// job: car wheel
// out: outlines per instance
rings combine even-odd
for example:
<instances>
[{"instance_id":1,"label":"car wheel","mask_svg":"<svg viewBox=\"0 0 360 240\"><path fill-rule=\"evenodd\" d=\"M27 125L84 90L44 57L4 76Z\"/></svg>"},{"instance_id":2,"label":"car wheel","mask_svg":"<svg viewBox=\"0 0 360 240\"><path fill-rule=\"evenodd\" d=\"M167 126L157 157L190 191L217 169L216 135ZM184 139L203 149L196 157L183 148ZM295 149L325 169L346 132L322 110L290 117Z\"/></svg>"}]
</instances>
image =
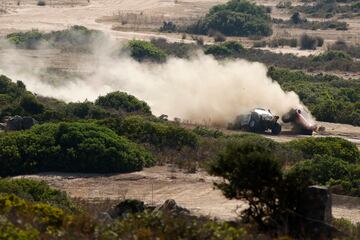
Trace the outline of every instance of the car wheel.
<instances>
[{"instance_id":1,"label":"car wheel","mask_svg":"<svg viewBox=\"0 0 360 240\"><path fill-rule=\"evenodd\" d=\"M280 124L276 123L272 129L271 128L272 134L277 135L279 135L281 132L282 128Z\"/></svg>"}]
</instances>

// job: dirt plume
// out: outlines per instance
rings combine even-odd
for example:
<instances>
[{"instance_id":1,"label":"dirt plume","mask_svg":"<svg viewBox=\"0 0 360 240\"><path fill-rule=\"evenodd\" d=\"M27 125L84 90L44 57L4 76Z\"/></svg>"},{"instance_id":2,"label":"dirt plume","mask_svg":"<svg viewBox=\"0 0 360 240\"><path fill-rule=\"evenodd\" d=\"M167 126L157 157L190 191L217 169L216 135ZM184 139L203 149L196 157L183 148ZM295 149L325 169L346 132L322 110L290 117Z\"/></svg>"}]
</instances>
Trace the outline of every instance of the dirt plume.
<instances>
[{"instance_id":1,"label":"dirt plume","mask_svg":"<svg viewBox=\"0 0 360 240\"><path fill-rule=\"evenodd\" d=\"M100 43L97 42L92 55L96 60L96 64L89 64L90 74L83 77L77 77L55 84L40 80L40 70L48 67L47 59L34 59L16 49L8 50L2 54L0 61L0 72L16 80L20 79L26 84L29 90L42 95L54 97L69 101L95 100L98 96L113 91L125 91L147 101L156 115L167 114L171 118L178 117L182 119L200 123L205 121L210 123L225 124L232 121L238 114L246 112L253 108L258 107L269 109L275 114L282 115L292 108L304 108L297 95L293 92L284 92L278 83L273 81L267 75L267 69L263 64L240 60L217 61L211 56L198 52L189 59L169 58L166 63L161 64L147 63L139 63L125 54L114 56L114 50L119 48L112 40Z\"/></svg>"}]
</instances>

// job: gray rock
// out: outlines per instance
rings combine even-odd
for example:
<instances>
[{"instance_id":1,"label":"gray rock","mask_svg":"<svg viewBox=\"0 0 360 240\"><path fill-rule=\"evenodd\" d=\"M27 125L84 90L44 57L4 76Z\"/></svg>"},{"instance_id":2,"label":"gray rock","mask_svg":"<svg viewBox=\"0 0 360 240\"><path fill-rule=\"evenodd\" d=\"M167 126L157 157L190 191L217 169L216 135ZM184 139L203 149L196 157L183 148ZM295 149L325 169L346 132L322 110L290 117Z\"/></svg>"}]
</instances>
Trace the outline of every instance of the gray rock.
<instances>
[{"instance_id":1,"label":"gray rock","mask_svg":"<svg viewBox=\"0 0 360 240\"><path fill-rule=\"evenodd\" d=\"M31 117L23 117L22 126L23 129L25 130L29 129L33 126L39 123L33 118Z\"/></svg>"},{"instance_id":2,"label":"gray rock","mask_svg":"<svg viewBox=\"0 0 360 240\"><path fill-rule=\"evenodd\" d=\"M22 130L22 124L23 118L21 116L15 115L17 116L11 117L9 118L6 123L6 130L9 131L18 131Z\"/></svg>"},{"instance_id":3,"label":"gray rock","mask_svg":"<svg viewBox=\"0 0 360 240\"><path fill-rule=\"evenodd\" d=\"M162 212L179 215L190 215L190 211L187 209L177 205L176 201L172 199L168 199L161 205L154 209L153 214L158 214Z\"/></svg>"}]
</instances>

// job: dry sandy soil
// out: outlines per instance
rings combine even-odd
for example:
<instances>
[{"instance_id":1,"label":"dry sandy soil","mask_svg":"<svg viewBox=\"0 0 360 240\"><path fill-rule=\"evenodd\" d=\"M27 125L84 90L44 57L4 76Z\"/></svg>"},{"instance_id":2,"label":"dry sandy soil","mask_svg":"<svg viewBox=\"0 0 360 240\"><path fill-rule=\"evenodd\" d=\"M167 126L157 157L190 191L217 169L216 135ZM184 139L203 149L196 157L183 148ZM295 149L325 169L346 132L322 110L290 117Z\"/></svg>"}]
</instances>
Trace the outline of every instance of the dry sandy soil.
<instances>
[{"instance_id":1,"label":"dry sandy soil","mask_svg":"<svg viewBox=\"0 0 360 240\"><path fill-rule=\"evenodd\" d=\"M141 200L149 204L156 205L161 204L168 199L173 199L180 205L187 208L195 215L203 215L226 220L230 220L236 218L239 212L247 207L246 202L238 200L229 200L224 197L221 192L213 187L213 182L220 180L210 176L202 171L192 174L182 172L170 166L158 166L138 172L126 174L104 175L49 173L35 175L16 177L21 179L22 177L46 181L53 187L66 191L71 197L83 199L97 202L107 200L119 200L128 198ZM352 198L334 195L333 198L333 215L337 218L346 218L355 223L360 221L360 198Z\"/></svg>"}]
</instances>

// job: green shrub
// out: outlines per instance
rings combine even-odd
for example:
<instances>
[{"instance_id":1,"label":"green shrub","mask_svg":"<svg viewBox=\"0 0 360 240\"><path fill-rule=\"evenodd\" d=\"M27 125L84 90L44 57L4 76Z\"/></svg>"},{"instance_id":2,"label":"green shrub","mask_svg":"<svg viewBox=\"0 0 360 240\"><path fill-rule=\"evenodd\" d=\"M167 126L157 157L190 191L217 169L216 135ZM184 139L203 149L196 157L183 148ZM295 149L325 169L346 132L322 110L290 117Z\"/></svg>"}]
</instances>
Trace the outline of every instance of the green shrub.
<instances>
[{"instance_id":1,"label":"green shrub","mask_svg":"<svg viewBox=\"0 0 360 240\"><path fill-rule=\"evenodd\" d=\"M211 31L217 31L230 36L244 36L257 35L268 36L272 34L270 14L269 15L264 7L256 5L245 0L232 0L224 4L217 5L210 9L209 13L195 24L189 27L189 32L200 34L207 34Z\"/></svg>"},{"instance_id":2,"label":"green shrub","mask_svg":"<svg viewBox=\"0 0 360 240\"><path fill-rule=\"evenodd\" d=\"M242 53L246 51L244 47L238 42L234 41L228 41L220 44L212 45L206 48L204 52L206 54L210 54L215 56L216 57L221 57L219 58L234 56L238 56Z\"/></svg>"},{"instance_id":3,"label":"green shrub","mask_svg":"<svg viewBox=\"0 0 360 240\"><path fill-rule=\"evenodd\" d=\"M12 33L6 36L7 40L18 48L33 49L37 48L44 41L45 41L43 33L42 33L37 30L31 30L33 31L25 32L20 32Z\"/></svg>"},{"instance_id":4,"label":"green shrub","mask_svg":"<svg viewBox=\"0 0 360 240\"><path fill-rule=\"evenodd\" d=\"M124 138L117 135L109 129L95 124L85 123L62 123L58 124L46 124L33 127L30 131L16 132L9 134L0 134L0 160L2 167L0 171L0 176L5 176L44 171L90 172L106 173L111 172L127 172L141 170L143 167L152 165L154 161L151 155L142 148Z\"/></svg>"},{"instance_id":5,"label":"green shrub","mask_svg":"<svg viewBox=\"0 0 360 240\"><path fill-rule=\"evenodd\" d=\"M317 120L321 121L345 123L360 126L360 85L358 80L345 80L336 76L323 74L312 75L297 71L290 71L285 69L281 69L270 67L268 73L268 75L274 80L278 82L285 91L295 91L299 96L301 101L306 105ZM340 64L345 61L317 62L312 61L315 65L316 63L327 64Z\"/></svg>"},{"instance_id":6,"label":"green shrub","mask_svg":"<svg viewBox=\"0 0 360 240\"><path fill-rule=\"evenodd\" d=\"M293 171L303 171L305 170L310 173L311 179L318 184L324 185L328 184L330 180L334 180L349 179L350 175L350 168L352 167L348 162L341 160L337 158L326 155L316 155L313 159L300 162L294 166Z\"/></svg>"},{"instance_id":7,"label":"green shrub","mask_svg":"<svg viewBox=\"0 0 360 240\"><path fill-rule=\"evenodd\" d=\"M280 163L271 152L272 149L249 141L241 141L239 142L230 142L225 149L210 165L209 170L210 174L217 176L222 177L224 181L215 183L215 186L222 190L223 194L228 198L243 199L248 202L249 208L245 209L242 213L244 220L250 220L254 221L263 229L271 229L280 228L288 225L287 220L290 214L297 211L299 196L311 183L306 172L299 172L286 174L282 170Z\"/></svg>"},{"instance_id":8,"label":"green shrub","mask_svg":"<svg viewBox=\"0 0 360 240\"><path fill-rule=\"evenodd\" d=\"M190 131L177 125L173 123L165 122L157 122L146 119L140 116L130 116L123 119L109 119L103 120L98 122L98 124L108 127L120 135L124 135L133 140L139 143L149 143L156 146L161 148L166 147L180 149L185 146L194 147L198 146L198 139L196 135Z\"/></svg>"},{"instance_id":9,"label":"green shrub","mask_svg":"<svg viewBox=\"0 0 360 240\"><path fill-rule=\"evenodd\" d=\"M193 129L193 132L200 136L205 137L211 137L216 138L223 137L224 135L224 133L219 130L213 130L203 127L201 127L197 126L197 127Z\"/></svg>"},{"instance_id":10,"label":"green shrub","mask_svg":"<svg viewBox=\"0 0 360 240\"><path fill-rule=\"evenodd\" d=\"M139 40L131 40L133 41L129 41L128 46L130 53L131 57L132 57L138 61L145 61L145 60L158 62L162 62L166 61L166 53L156 47L151 43Z\"/></svg>"},{"instance_id":11,"label":"green shrub","mask_svg":"<svg viewBox=\"0 0 360 240\"><path fill-rule=\"evenodd\" d=\"M29 201L36 202L41 202L48 203L67 209L74 209L73 205L65 192L53 189L48 186L48 184L42 181L38 181L27 179L2 179L0 182L0 193L10 194L14 194L20 197Z\"/></svg>"},{"instance_id":12,"label":"green shrub","mask_svg":"<svg viewBox=\"0 0 360 240\"><path fill-rule=\"evenodd\" d=\"M25 112L31 114L39 114L43 112L44 111L44 107L35 97L35 96L28 94L24 95L23 95L20 100L20 104L19 104L22 109L24 109Z\"/></svg>"},{"instance_id":13,"label":"green shrub","mask_svg":"<svg viewBox=\"0 0 360 240\"><path fill-rule=\"evenodd\" d=\"M133 113L134 112L142 113L147 114L151 114L151 112L150 108L147 104L146 102L140 100L133 96L123 92L112 92L104 96L100 96L95 102L96 105L103 107L110 108L121 111Z\"/></svg>"},{"instance_id":14,"label":"green shrub","mask_svg":"<svg viewBox=\"0 0 360 240\"><path fill-rule=\"evenodd\" d=\"M360 163L360 153L356 145L342 138L330 137L322 137L320 138L306 138L298 140L292 141L288 144L292 149L298 150L302 152L305 159L313 159L316 155L329 156L340 159L346 162L351 163Z\"/></svg>"},{"instance_id":15,"label":"green shrub","mask_svg":"<svg viewBox=\"0 0 360 240\"><path fill-rule=\"evenodd\" d=\"M7 221L2 221L0 224L0 239L7 239L26 240L35 240L39 239L39 237L40 233L34 228L28 226L24 229L17 227L13 224L10 222L6 220Z\"/></svg>"}]
</instances>

